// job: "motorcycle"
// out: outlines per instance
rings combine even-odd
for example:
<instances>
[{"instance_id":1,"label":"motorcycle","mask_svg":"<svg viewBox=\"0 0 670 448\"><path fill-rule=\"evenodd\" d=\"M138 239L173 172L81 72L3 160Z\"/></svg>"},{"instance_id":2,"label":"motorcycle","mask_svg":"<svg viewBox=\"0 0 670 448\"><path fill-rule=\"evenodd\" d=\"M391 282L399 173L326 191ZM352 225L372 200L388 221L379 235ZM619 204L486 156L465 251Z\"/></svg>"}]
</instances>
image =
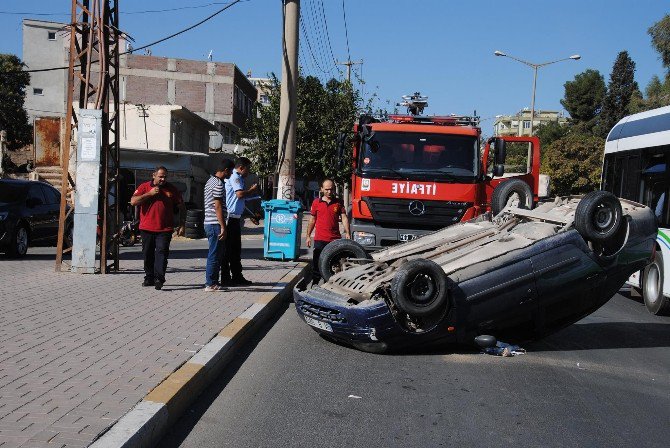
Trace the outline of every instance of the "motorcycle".
<instances>
[{"instance_id":1,"label":"motorcycle","mask_svg":"<svg viewBox=\"0 0 670 448\"><path fill-rule=\"evenodd\" d=\"M140 241L140 235L138 227L139 225L139 220L127 220L123 222L119 234L119 242L122 246L127 247L133 246L135 244Z\"/></svg>"}]
</instances>

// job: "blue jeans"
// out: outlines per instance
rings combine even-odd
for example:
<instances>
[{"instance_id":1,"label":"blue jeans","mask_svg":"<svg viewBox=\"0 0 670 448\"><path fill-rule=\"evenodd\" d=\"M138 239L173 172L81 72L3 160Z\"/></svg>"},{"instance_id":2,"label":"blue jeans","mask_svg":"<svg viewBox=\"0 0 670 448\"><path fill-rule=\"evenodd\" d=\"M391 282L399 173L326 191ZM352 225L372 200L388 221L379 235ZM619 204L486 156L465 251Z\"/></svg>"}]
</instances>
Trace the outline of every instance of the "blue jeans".
<instances>
[{"instance_id":1,"label":"blue jeans","mask_svg":"<svg viewBox=\"0 0 670 448\"><path fill-rule=\"evenodd\" d=\"M219 283L219 275L222 259L225 252L225 241L218 238L221 228L220 224L205 224L204 227L205 233L207 237L209 245L206 267L206 285L211 286Z\"/></svg>"}]
</instances>

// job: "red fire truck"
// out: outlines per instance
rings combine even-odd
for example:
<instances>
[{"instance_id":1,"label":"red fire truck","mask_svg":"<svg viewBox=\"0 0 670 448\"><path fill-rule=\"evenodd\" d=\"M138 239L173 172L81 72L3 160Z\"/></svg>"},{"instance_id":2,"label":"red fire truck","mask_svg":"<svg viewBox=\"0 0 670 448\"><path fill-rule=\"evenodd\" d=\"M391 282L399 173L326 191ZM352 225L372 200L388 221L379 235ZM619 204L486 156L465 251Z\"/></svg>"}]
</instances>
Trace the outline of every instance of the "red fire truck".
<instances>
[{"instance_id":1,"label":"red fire truck","mask_svg":"<svg viewBox=\"0 0 670 448\"><path fill-rule=\"evenodd\" d=\"M535 137L498 137L489 139L481 150L481 131L478 117L458 116L419 116L426 104L425 100L420 100L418 105L410 98L407 115L392 115L386 120L378 120L368 116L361 116L355 128L351 190L351 222L352 238L367 249L372 250L409 240L452 224L471 219L488 211L498 212L509 203L531 209L538 200L540 153L539 139Z\"/></svg>"}]
</instances>

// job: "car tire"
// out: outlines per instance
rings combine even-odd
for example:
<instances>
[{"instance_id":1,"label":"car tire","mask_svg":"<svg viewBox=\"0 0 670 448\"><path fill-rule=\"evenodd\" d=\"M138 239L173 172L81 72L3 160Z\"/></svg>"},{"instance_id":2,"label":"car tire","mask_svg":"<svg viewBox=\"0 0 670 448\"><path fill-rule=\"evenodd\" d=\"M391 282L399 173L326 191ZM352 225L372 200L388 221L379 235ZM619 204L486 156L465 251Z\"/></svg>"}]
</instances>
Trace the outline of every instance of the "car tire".
<instances>
[{"instance_id":1,"label":"car tire","mask_svg":"<svg viewBox=\"0 0 670 448\"><path fill-rule=\"evenodd\" d=\"M339 239L331 242L325 246L318 259L319 271L324 281L328 281L330 277L339 271L339 267L342 261L347 258L367 259L370 260L370 256L360 244L350 239Z\"/></svg>"},{"instance_id":2,"label":"car tire","mask_svg":"<svg viewBox=\"0 0 670 448\"><path fill-rule=\"evenodd\" d=\"M195 224L199 226L201 226L203 223L204 219L201 217L197 217L187 216L185 220L185 225L187 226Z\"/></svg>"},{"instance_id":3,"label":"car tire","mask_svg":"<svg viewBox=\"0 0 670 448\"><path fill-rule=\"evenodd\" d=\"M413 317L426 317L445 310L449 302L447 277L441 267L433 261L424 259L415 259L402 264L398 269L391 283L391 296L398 309Z\"/></svg>"},{"instance_id":4,"label":"car tire","mask_svg":"<svg viewBox=\"0 0 670 448\"><path fill-rule=\"evenodd\" d=\"M582 198L577 207L575 213L575 228L583 238L594 243L605 243L617 234L622 223L623 217L622 207L617 197L611 193L604 191L595 191L587 194Z\"/></svg>"},{"instance_id":5,"label":"car tire","mask_svg":"<svg viewBox=\"0 0 670 448\"><path fill-rule=\"evenodd\" d=\"M644 269L642 277L642 294L645 305L649 312L655 315L661 315L663 316L670 315L670 298L663 296L663 289L664 276L663 269L663 257L661 252L657 249L653 261Z\"/></svg>"},{"instance_id":6,"label":"car tire","mask_svg":"<svg viewBox=\"0 0 670 448\"><path fill-rule=\"evenodd\" d=\"M493 191L491 201L491 211L493 216L498 215L506 206L510 205L526 209L531 209L533 205L533 194L529 185L525 182L519 179L509 179L498 184Z\"/></svg>"},{"instance_id":7,"label":"car tire","mask_svg":"<svg viewBox=\"0 0 670 448\"><path fill-rule=\"evenodd\" d=\"M186 228L184 236L187 238L194 239L200 239L204 237L204 233L200 230L194 230Z\"/></svg>"},{"instance_id":8,"label":"car tire","mask_svg":"<svg viewBox=\"0 0 670 448\"><path fill-rule=\"evenodd\" d=\"M8 253L11 257L20 258L25 256L27 252L29 241L29 235L26 226L22 224L18 224L12 233L9 247L8 248Z\"/></svg>"}]
</instances>

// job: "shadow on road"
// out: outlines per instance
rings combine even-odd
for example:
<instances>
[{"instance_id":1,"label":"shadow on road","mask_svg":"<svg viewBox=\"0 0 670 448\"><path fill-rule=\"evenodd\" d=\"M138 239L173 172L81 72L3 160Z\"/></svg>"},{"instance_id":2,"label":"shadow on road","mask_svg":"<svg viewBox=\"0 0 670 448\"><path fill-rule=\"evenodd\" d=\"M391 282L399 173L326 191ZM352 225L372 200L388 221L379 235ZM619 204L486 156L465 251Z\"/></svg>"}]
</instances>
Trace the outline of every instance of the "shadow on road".
<instances>
[{"instance_id":1,"label":"shadow on road","mask_svg":"<svg viewBox=\"0 0 670 448\"><path fill-rule=\"evenodd\" d=\"M670 326L666 323L607 322L601 323L589 323L575 324L553 335L541 340L526 344L528 351L538 352L607 349L636 348L670 347Z\"/></svg>"}]
</instances>

